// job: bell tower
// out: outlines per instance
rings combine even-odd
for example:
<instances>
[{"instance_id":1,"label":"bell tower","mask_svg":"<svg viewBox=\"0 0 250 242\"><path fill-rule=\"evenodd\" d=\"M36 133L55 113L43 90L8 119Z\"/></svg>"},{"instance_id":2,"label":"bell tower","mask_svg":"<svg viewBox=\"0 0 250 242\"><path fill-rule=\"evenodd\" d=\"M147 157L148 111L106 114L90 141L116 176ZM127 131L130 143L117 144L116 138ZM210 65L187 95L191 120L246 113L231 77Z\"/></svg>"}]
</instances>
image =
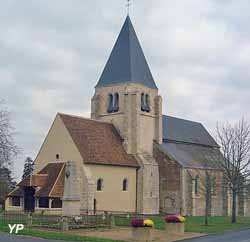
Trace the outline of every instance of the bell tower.
<instances>
[{"instance_id":1,"label":"bell tower","mask_svg":"<svg viewBox=\"0 0 250 242\"><path fill-rule=\"evenodd\" d=\"M159 177L158 166L153 157L153 142L162 143L162 99L158 93L158 89L155 83L137 36L129 16L128 15L105 67L99 80L95 88L95 93L92 99L91 112L91 118L105 121L112 122L123 139L123 145L128 154L132 154L136 157L142 167L138 170L137 193L137 212L148 214L158 213L159 209Z\"/></svg>"}]
</instances>

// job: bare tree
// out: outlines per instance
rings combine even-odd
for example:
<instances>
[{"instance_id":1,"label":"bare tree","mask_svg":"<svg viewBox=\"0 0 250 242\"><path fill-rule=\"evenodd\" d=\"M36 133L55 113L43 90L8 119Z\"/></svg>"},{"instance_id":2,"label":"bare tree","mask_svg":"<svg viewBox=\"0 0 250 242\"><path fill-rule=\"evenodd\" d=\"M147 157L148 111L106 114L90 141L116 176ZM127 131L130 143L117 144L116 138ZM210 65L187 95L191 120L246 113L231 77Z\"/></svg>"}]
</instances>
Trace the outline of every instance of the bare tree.
<instances>
[{"instance_id":1,"label":"bare tree","mask_svg":"<svg viewBox=\"0 0 250 242\"><path fill-rule=\"evenodd\" d=\"M204 205L205 209L204 214L204 223L207 227L208 223L208 217L211 216L212 200L212 196L214 195L215 191L216 184L215 181L216 174L219 170L208 168L206 163L203 169L197 169L195 173L196 174L191 175L191 172L189 172L194 182L194 192L200 195L204 198Z\"/></svg>"},{"instance_id":2,"label":"bare tree","mask_svg":"<svg viewBox=\"0 0 250 242\"><path fill-rule=\"evenodd\" d=\"M15 143L13 138L14 134L14 130L11 124L10 115L9 111L8 110L4 104L3 101L0 101L0 168L3 167L8 167L13 163L13 159L16 157L19 152L19 149Z\"/></svg>"},{"instance_id":3,"label":"bare tree","mask_svg":"<svg viewBox=\"0 0 250 242\"><path fill-rule=\"evenodd\" d=\"M244 189L249 183L250 179L250 124L248 123L242 118L241 120L234 125L227 124L221 125L217 125L217 141L221 148L222 155L222 159L220 159L219 163L222 168L223 169L227 184L232 194L232 223L236 223L236 215L237 197Z\"/></svg>"}]
</instances>

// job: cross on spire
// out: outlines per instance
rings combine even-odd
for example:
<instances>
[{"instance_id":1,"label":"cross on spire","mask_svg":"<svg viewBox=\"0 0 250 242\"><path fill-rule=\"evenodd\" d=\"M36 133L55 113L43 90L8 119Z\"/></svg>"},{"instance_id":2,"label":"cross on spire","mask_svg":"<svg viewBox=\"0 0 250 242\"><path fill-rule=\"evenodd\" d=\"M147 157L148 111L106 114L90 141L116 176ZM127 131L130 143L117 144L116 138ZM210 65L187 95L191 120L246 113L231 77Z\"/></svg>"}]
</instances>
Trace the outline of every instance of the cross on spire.
<instances>
[{"instance_id":1,"label":"cross on spire","mask_svg":"<svg viewBox=\"0 0 250 242\"><path fill-rule=\"evenodd\" d=\"M131 4L131 0L127 0L127 5L126 3L127 8L127 12L129 16L129 13L130 7L132 3Z\"/></svg>"}]
</instances>

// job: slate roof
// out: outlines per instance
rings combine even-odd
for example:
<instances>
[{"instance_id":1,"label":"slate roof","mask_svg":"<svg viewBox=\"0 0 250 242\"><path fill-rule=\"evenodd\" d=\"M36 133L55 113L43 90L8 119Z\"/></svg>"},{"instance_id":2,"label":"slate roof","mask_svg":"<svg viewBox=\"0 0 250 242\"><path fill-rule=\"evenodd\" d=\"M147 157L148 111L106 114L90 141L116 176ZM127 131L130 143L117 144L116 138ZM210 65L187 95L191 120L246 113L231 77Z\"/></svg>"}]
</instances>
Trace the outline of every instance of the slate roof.
<instances>
[{"instance_id":1,"label":"slate roof","mask_svg":"<svg viewBox=\"0 0 250 242\"><path fill-rule=\"evenodd\" d=\"M205 168L214 169L218 168L218 161L221 160L221 154L218 148L212 147L203 146L181 143L174 143L166 142L158 146L159 148L162 152L167 154L169 158L174 160L178 162L181 166L188 168Z\"/></svg>"},{"instance_id":2,"label":"slate roof","mask_svg":"<svg viewBox=\"0 0 250 242\"><path fill-rule=\"evenodd\" d=\"M128 155L122 145L123 141L113 124L94 120L84 118L65 114L59 114L66 128L71 136L73 141L78 149L85 163L90 164L108 165L117 166L133 167L137 168L139 166L136 160L133 155Z\"/></svg>"},{"instance_id":3,"label":"slate roof","mask_svg":"<svg viewBox=\"0 0 250 242\"><path fill-rule=\"evenodd\" d=\"M163 139L169 141L173 141L190 143L215 147L218 147L218 145L215 141L202 124L197 122L181 119L174 117L164 115L163 118Z\"/></svg>"},{"instance_id":4,"label":"slate roof","mask_svg":"<svg viewBox=\"0 0 250 242\"><path fill-rule=\"evenodd\" d=\"M64 177L65 163L59 162L57 163L50 163L45 166L42 170L37 173L40 174L46 174L48 177L47 182L35 193L35 197L51 197L55 198L58 197L62 198L63 194L64 186ZM10 197L17 196L23 197L24 195L23 191L23 187L36 185L32 184L31 176L28 176L23 180L19 183L18 183L16 188L11 192L7 195Z\"/></svg>"},{"instance_id":5,"label":"slate roof","mask_svg":"<svg viewBox=\"0 0 250 242\"><path fill-rule=\"evenodd\" d=\"M215 141L205 128L201 123L191 121L169 116L163 116L163 144L157 145L159 149L163 152L170 158L176 161L184 167L195 168L218 168L218 161L222 159L218 144Z\"/></svg>"},{"instance_id":6,"label":"slate roof","mask_svg":"<svg viewBox=\"0 0 250 242\"><path fill-rule=\"evenodd\" d=\"M120 33L114 47L103 71L96 87L100 87L117 84L124 83L138 83L154 89L158 89L155 83L149 67L138 39L136 33L132 24L129 16L128 15Z\"/></svg>"}]
</instances>

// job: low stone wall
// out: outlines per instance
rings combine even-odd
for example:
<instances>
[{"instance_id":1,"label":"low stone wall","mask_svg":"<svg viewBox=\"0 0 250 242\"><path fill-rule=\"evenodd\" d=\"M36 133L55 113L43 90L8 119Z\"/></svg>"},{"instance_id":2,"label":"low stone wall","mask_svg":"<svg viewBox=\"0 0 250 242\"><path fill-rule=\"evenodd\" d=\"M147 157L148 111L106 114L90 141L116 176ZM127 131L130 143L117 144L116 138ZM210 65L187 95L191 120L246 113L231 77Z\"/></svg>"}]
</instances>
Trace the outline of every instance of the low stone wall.
<instances>
[{"instance_id":1,"label":"low stone wall","mask_svg":"<svg viewBox=\"0 0 250 242\"><path fill-rule=\"evenodd\" d=\"M152 241L152 228L148 227L140 227L136 228L132 227L131 230L131 234L133 242L134 241L144 241L142 242L148 241Z\"/></svg>"},{"instance_id":2,"label":"low stone wall","mask_svg":"<svg viewBox=\"0 0 250 242\"><path fill-rule=\"evenodd\" d=\"M185 224L183 223L166 223L166 233L170 235L183 235L185 230Z\"/></svg>"}]
</instances>

